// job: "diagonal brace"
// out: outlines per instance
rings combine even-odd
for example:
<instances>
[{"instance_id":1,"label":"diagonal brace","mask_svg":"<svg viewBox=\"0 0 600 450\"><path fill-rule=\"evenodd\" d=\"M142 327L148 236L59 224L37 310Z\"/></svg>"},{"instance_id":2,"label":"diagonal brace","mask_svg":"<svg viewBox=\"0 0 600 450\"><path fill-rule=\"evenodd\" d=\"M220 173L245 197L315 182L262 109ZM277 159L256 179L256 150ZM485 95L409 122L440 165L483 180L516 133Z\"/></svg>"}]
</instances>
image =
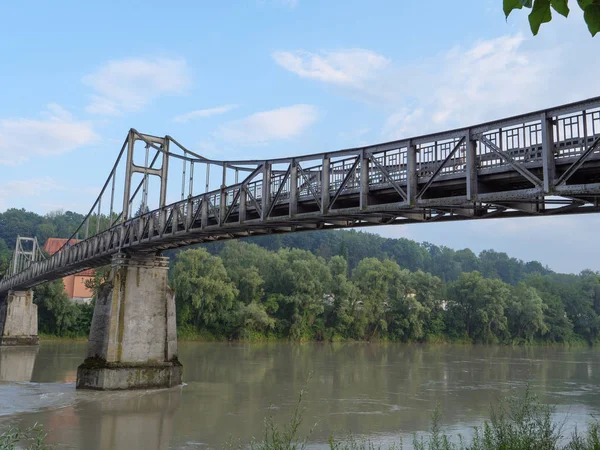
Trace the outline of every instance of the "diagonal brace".
<instances>
[{"instance_id":1,"label":"diagonal brace","mask_svg":"<svg viewBox=\"0 0 600 450\"><path fill-rule=\"evenodd\" d=\"M259 204L254 196L251 192L247 187L248 186L243 186L243 188L247 195L249 196L257 211L259 216L262 217L262 210Z\"/></svg>"},{"instance_id":2,"label":"diagonal brace","mask_svg":"<svg viewBox=\"0 0 600 450\"><path fill-rule=\"evenodd\" d=\"M256 177L262 171L264 164L259 164L242 182L242 184L245 185L249 184L252 179Z\"/></svg>"},{"instance_id":3,"label":"diagonal brace","mask_svg":"<svg viewBox=\"0 0 600 450\"><path fill-rule=\"evenodd\" d=\"M368 153L369 158L379 169L383 174L387 180L403 199L405 201L409 200L408 199L406 192L393 180L388 170L374 157L372 153Z\"/></svg>"},{"instance_id":4,"label":"diagonal brace","mask_svg":"<svg viewBox=\"0 0 600 450\"><path fill-rule=\"evenodd\" d=\"M360 157L357 157L354 163L344 178L342 182L336 192L336 193L330 203L330 209L334 209L332 207L338 198L353 174L356 170L360 161Z\"/></svg>"},{"instance_id":5,"label":"diagonal brace","mask_svg":"<svg viewBox=\"0 0 600 450\"><path fill-rule=\"evenodd\" d=\"M289 177L291 173L291 164L290 164L282 180L275 196L270 206L267 215L268 218L270 216L276 204L280 197L286 182Z\"/></svg>"},{"instance_id":6,"label":"diagonal brace","mask_svg":"<svg viewBox=\"0 0 600 450\"><path fill-rule=\"evenodd\" d=\"M312 186L312 185L309 179L300 165L299 163L297 167L299 170L301 175L305 181L309 190L311 194L314 198L319 208L320 211L321 208L321 203L319 197Z\"/></svg>"},{"instance_id":7,"label":"diagonal brace","mask_svg":"<svg viewBox=\"0 0 600 450\"><path fill-rule=\"evenodd\" d=\"M499 155L502 159L516 170L520 174L529 181L535 186L543 188L543 182L536 176L528 170L518 163L511 157L505 153L495 144L483 135L482 134L479 138L482 143L483 143L493 151Z\"/></svg>"},{"instance_id":8,"label":"diagonal brace","mask_svg":"<svg viewBox=\"0 0 600 450\"><path fill-rule=\"evenodd\" d=\"M223 219L223 223L226 223L234 208L240 196L242 189L238 189L234 196L230 207L225 215Z\"/></svg>"},{"instance_id":9,"label":"diagonal brace","mask_svg":"<svg viewBox=\"0 0 600 450\"><path fill-rule=\"evenodd\" d=\"M461 147L467 137L463 136L454 147L441 164L437 167L435 171L426 184L417 195L417 199L420 199L425 192L431 185L439 174L459 148Z\"/></svg>"},{"instance_id":10,"label":"diagonal brace","mask_svg":"<svg viewBox=\"0 0 600 450\"><path fill-rule=\"evenodd\" d=\"M600 144L600 137L598 137L579 157L562 175L559 179L556 185L560 185L565 184L568 179L579 169L590 155L597 149Z\"/></svg>"}]
</instances>

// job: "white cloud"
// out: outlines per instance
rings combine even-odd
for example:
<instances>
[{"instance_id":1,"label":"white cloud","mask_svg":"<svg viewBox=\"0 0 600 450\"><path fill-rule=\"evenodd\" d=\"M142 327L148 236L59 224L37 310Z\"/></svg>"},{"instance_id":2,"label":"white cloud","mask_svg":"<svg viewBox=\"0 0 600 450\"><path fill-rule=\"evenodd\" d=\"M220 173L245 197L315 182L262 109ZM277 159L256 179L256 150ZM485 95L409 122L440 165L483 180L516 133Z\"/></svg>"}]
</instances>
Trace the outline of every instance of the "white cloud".
<instances>
[{"instance_id":1,"label":"white cloud","mask_svg":"<svg viewBox=\"0 0 600 450\"><path fill-rule=\"evenodd\" d=\"M267 111L265 111L253 114L243 119L232 121L220 127L217 131L217 135L222 139L240 144L254 145L259 144L263 144L275 140L283 140L292 138L298 136L316 120L318 116L318 112L316 107L312 105L300 104Z\"/></svg>"},{"instance_id":2,"label":"white cloud","mask_svg":"<svg viewBox=\"0 0 600 450\"><path fill-rule=\"evenodd\" d=\"M183 59L156 58L152 59L130 58L110 61L98 69L95 73L85 76L82 81L95 91L91 102L86 109L89 113L107 115L118 115L125 111L138 111L161 95L182 94L191 84L187 62Z\"/></svg>"},{"instance_id":3,"label":"white cloud","mask_svg":"<svg viewBox=\"0 0 600 450\"><path fill-rule=\"evenodd\" d=\"M403 109L391 115L384 123L382 134L385 136L386 140L392 140L404 138L411 135L414 130L419 129L424 121L424 110L421 108L413 109L403 108Z\"/></svg>"},{"instance_id":4,"label":"white cloud","mask_svg":"<svg viewBox=\"0 0 600 450\"><path fill-rule=\"evenodd\" d=\"M587 57L600 52L600 41L591 39L582 18L575 15L567 20L559 20L543 28L539 36L532 37L525 17L520 26L521 31L465 46L451 48L437 55L430 55L411 62L397 63L367 49L315 53L303 52L277 52L272 55L276 63L301 77L331 84L344 88L341 92L353 98L373 105L388 115L381 129L380 140L391 140L473 124L548 107L597 95L597 74L600 69L600 59ZM585 70L573 69L580 66L581 57L586 60Z\"/></svg>"},{"instance_id":5,"label":"white cloud","mask_svg":"<svg viewBox=\"0 0 600 450\"><path fill-rule=\"evenodd\" d=\"M43 120L21 118L0 120L0 164L9 165L14 165L22 163L35 156L50 156L62 154L93 142L97 137L91 126L88 122L78 121L73 118L70 113L58 105L50 104L42 114Z\"/></svg>"},{"instance_id":6,"label":"white cloud","mask_svg":"<svg viewBox=\"0 0 600 450\"><path fill-rule=\"evenodd\" d=\"M40 197L42 193L54 190L60 190L61 187L57 181L50 177L41 177L39 178L35 178L23 180L13 180L0 184L0 210L4 210L6 207L6 200L10 199L12 203L20 204L24 198L31 197Z\"/></svg>"},{"instance_id":7,"label":"white cloud","mask_svg":"<svg viewBox=\"0 0 600 450\"><path fill-rule=\"evenodd\" d=\"M397 89L393 89L395 75L391 72L373 88L371 98L384 98L405 106L403 110L394 112L383 127L382 138L391 139L475 124L583 99L597 95L595 75L600 69L600 59L587 59L586 70L573 70L582 56L597 53L600 49L600 42L589 39L585 25L577 16L565 21L558 21L546 27L543 34L533 37L527 29L517 33L479 42L467 48L456 47L436 58L430 58L419 63L409 64L395 70L408 75ZM420 116L415 120L416 112ZM402 114L407 116L400 120Z\"/></svg>"},{"instance_id":8,"label":"white cloud","mask_svg":"<svg viewBox=\"0 0 600 450\"><path fill-rule=\"evenodd\" d=\"M189 122L191 120L199 118L205 118L226 113L238 107L235 105L224 105L217 107L199 110L195 110L175 117L173 119L174 122L183 123Z\"/></svg>"},{"instance_id":9,"label":"white cloud","mask_svg":"<svg viewBox=\"0 0 600 450\"><path fill-rule=\"evenodd\" d=\"M343 86L358 87L370 80L379 72L387 66L390 62L387 58L372 51L363 49L350 49L337 51L316 53L300 51L291 52L287 51L275 51L272 56L278 65L304 78L308 78Z\"/></svg>"},{"instance_id":10,"label":"white cloud","mask_svg":"<svg viewBox=\"0 0 600 450\"><path fill-rule=\"evenodd\" d=\"M528 49L528 41L523 34L516 34L478 42L469 48L454 48L439 56L394 69L366 91L367 99L385 102L389 108L398 103L405 106L390 115L382 128L382 138L386 140L395 139L467 125L550 106L547 101L548 85L540 82L556 70L556 61L542 57L545 50L534 52ZM402 83L397 82L399 73L405 73Z\"/></svg>"}]
</instances>

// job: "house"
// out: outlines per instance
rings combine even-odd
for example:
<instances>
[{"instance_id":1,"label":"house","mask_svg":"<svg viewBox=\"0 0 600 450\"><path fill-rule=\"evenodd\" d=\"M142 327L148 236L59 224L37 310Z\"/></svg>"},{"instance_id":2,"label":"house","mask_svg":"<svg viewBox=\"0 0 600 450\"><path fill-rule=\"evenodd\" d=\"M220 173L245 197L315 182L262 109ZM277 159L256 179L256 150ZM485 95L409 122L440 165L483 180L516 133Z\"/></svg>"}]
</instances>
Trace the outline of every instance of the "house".
<instances>
[{"instance_id":1,"label":"house","mask_svg":"<svg viewBox=\"0 0 600 450\"><path fill-rule=\"evenodd\" d=\"M93 296L92 290L86 287L86 281L94 278L94 269L90 269L78 273L66 276L62 279L64 286L69 298L76 303L90 303ZM60 238L48 238L43 248L50 255L56 253L69 240ZM74 244L80 241L73 239L69 243Z\"/></svg>"}]
</instances>

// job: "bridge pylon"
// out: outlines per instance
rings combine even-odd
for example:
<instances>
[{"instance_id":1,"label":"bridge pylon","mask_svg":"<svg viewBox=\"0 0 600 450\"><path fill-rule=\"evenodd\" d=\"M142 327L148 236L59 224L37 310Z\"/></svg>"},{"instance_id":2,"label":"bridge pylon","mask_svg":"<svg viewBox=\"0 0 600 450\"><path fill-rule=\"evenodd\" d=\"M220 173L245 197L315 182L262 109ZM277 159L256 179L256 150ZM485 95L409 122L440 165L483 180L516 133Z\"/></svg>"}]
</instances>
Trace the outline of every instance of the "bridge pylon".
<instances>
[{"instance_id":1,"label":"bridge pylon","mask_svg":"<svg viewBox=\"0 0 600 450\"><path fill-rule=\"evenodd\" d=\"M157 388L166 388L181 384L182 376L182 367L177 358L177 346L175 304L175 296L168 286L168 258L145 253L128 254L118 253L112 257L109 280L100 288L96 301L88 343L87 358L77 371L77 389L113 390Z\"/></svg>"},{"instance_id":2,"label":"bridge pylon","mask_svg":"<svg viewBox=\"0 0 600 450\"><path fill-rule=\"evenodd\" d=\"M29 345L38 345L38 319L37 306L33 302L33 290L9 290L4 297L0 296L0 346ZM44 258L36 238L29 238L17 236L16 246L7 273L7 277L15 274L27 268L33 263Z\"/></svg>"}]
</instances>

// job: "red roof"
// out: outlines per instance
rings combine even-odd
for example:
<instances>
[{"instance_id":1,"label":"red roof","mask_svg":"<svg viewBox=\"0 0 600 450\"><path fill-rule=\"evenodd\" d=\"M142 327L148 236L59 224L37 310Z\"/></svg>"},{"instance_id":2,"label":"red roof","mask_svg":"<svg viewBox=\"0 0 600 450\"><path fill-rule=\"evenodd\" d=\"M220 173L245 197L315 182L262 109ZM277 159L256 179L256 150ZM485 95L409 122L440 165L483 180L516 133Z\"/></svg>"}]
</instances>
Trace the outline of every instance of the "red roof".
<instances>
[{"instance_id":1,"label":"red roof","mask_svg":"<svg viewBox=\"0 0 600 450\"><path fill-rule=\"evenodd\" d=\"M65 238L48 238L43 248L50 255L52 255L61 249L64 244L69 240ZM85 270L74 275L88 277L94 277L94 272L93 268L88 270ZM81 241L76 239L72 239L69 241L72 245Z\"/></svg>"},{"instance_id":2,"label":"red roof","mask_svg":"<svg viewBox=\"0 0 600 450\"><path fill-rule=\"evenodd\" d=\"M43 248L50 255L52 255L61 249L64 244L67 243L68 239L60 238L48 238ZM80 241L72 238L70 241L71 244L75 244Z\"/></svg>"}]
</instances>

